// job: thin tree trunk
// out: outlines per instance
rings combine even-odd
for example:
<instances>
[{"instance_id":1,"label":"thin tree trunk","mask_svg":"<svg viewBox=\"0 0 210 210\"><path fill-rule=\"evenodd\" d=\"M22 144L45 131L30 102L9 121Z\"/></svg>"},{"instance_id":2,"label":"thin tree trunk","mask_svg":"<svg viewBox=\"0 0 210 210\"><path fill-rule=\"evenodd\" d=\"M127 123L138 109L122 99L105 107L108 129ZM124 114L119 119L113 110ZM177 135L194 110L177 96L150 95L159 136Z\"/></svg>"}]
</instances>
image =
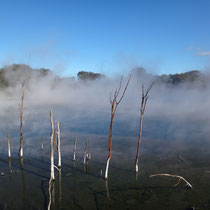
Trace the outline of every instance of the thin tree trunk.
<instances>
[{"instance_id":1,"label":"thin tree trunk","mask_svg":"<svg viewBox=\"0 0 210 210\"><path fill-rule=\"evenodd\" d=\"M138 165L139 159L140 147L142 135L142 125L143 115L141 115L140 120L140 125L139 134L138 141L137 152L136 159L135 163L136 173L138 173Z\"/></svg>"},{"instance_id":2,"label":"thin tree trunk","mask_svg":"<svg viewBox=\"0 0 210 210\"><path fill-rule=\"evenodd\" d=\"M88 151L87 150L87 143L86 141L85 150L83 163L86 164Z\"/></svg>"},{"instance_id":3,"label":"thin tree trunk","mask_svg":"<svg viewBox=\"0 0 210 210\"><path fill-rule=\"evenodd\" d=\"M77 141L77 137L76 135L74 143L73 156L73 161L77 160L76 159L76 149Z\"/></svg>"},{"instance_id":4,"label":"thin tree trunk","mask_svg":"<svg viewBox=\"0 0 210 210\"><path fill-rule=\"evenodd\" d=\"M8 158L11 158L11 154L10 141L9 132L7 137L8 145Z\"/></svg>"},{"instance_id":5,"label":"thin tree trunk","mask_svg":"<svg viewBox=\"0 0 210 210\"><path fill-rule=\"evenodd\" d=\"M55 150L55 146L57 133L56 127L57 129L57 121L55 119L54 124L54 135L53 148L53 152Z\"/></svg>"},{"instance_id":6,"label":"thin tree trunk","mask_svg":"<svg viewBox=\"0 0 210 210\"><path fill-rule=\"evenodd\" d=\"M142 125L143 117L147 103L149 96L148 97L149 92L151 89L153 85L153 81L145 93L144 90L144 85L142 85L142 97L141 101L140 116L139 134L137 148L137 152L135 162L135 170L137 174L139 170L138 164L139 160L140 147L142 136Z\"/></svg>"},{"instance_id":7,"label":"thin tree trunk","mask_svg":"<svg viewBox=\"0 0 210 210\"><path fill-rule=\"evenodd\" d=\"M109 165L112 153L112 134L113 122L116 111L118 106L122 100L124 96L127 89L128 85L130 81L131 76L130 76L127 82L123 92L119 100L118 101L118 96L120 92L122 80L122 78L121 76L120 84L119 88L115 90L113 99L113 101L110 93L110 97L111 111L111 118L109 132L109 137L108 144L109 154L107 158L106 168L105 173L105 179L108 179L108 173Z\"/></svg>"},{"instance_id":8,"label":"thin tree trunk","mask_svg":"<svg viewBox=\"0 0 210 210\"><path fill-rule=\"evenodd\" d=\"M22 83L22 95L21 100L20 115L20 141L19 156L22 157L23 157L23 110L24 94L24 83Z\"/></svg>"},{"instance_id":9,"label":"thin tree trunk","mask_svg":"<svg viewBox=\"0 0 210 210\"><path fill-rule=\"evenodd\" d=\"M44 150L44 146L42 136L41 139L41 150Z\"/></svg>"},{"instance_id":10,"label":"thin tree trunk","mask_svg":"<svg viewBox=\"0 0 210 210\"><path fill-rule=\"evenodd\" d=\"M107 160L105 174L105 179L108 179L108 173L109 165L112 153L112 148L111 150L112 142L112 132L113 122L114 116L113 113L111 116L111 120L109 132L109 146L108 144L109 150L109 154Z\"/></svg>"},{"instance_id":11,"label":"thin tree trunk","mask_svg":"<svg viewBox=\"0 0 210 210\"><path fill-rule=\"evenodd\" d=\"M54 129L53 118L52 109L50 112L51 127L51 135L50 139L51 147L51 152L50 156L51 160L51 179L53 180L55 179L54 172L54 144L53 139Z\"/></svg>"},{"instance_id":12,"label":"thin tree trunk","mask_svg":"<svg viewBox=\"0 0 210 210\"><path fill-rule=\"evenodd\" d=\"M58 129L57 134L57 143L58 157L58 168L62 167L61 166L61 156L60 141L60 127L61 123L59 121L57 124Z\"/></svg>"}]
</instances>

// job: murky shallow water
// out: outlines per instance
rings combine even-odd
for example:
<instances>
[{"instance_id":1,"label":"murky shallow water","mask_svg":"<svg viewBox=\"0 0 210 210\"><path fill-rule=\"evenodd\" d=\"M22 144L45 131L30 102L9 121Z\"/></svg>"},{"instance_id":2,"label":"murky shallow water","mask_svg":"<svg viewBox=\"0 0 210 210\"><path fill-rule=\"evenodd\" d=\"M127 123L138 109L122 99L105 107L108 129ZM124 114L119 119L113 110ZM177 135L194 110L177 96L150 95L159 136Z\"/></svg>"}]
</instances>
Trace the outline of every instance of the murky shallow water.
<instances>
[{"instance_id":1,"label":"murky shallow water","mask_svg":"<svg viewBox=\"0 0 210 210\"><path fill-rule=\"evenodd\" d=\"M134 172L134 164L137 139L133 137L125 137L113 136L113 151L109 173L109 179L106 183L103 177L104 173L107 153L107 136L99 135L78 135L78 143L76 161L72 162L74 137L77 134L68 136L63 135L62 142L62 168L60 173L56 171L56 178L54 182L54 190L52 193L52 202L51 209L175 209L210 209L210 155L208 142L202 144L186 142L180 142L149 139L144 138L140 158L140 171L137 178ZM41 138L24 139L28 144L24 148L24 158L22 162L18 158L17 154L13 154L11 161L8 160L6 153L0 153L0 170L1 174L0 179L1 186L0 191L0 209L47 209L49 198L48 185L50 173L49 154L49 136L45 136ZM174 174L182 176L192 184L193 189L188 188L185 183L181 182L178 186L174 186L178 181L176 178L158 177L149 178L149 174L164 173ZM89 139L90 145L90 150L92 158L86 167L83 163L83 157L85 146L85 142ZM41 140L44 144L43 152L41 149ZM14 147L13 152L18 150ZM101 169L103 174L101 177Z\"/></svg>"}]
</instances>

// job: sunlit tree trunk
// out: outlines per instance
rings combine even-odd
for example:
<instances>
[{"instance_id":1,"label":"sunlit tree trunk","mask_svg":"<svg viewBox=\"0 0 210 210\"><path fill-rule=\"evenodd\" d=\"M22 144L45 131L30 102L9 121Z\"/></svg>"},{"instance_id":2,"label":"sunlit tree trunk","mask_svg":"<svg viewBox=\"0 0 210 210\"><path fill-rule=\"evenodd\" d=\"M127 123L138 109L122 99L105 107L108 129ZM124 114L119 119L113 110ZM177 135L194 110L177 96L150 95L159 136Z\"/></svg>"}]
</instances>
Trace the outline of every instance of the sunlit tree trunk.
<instances>
[{"instance_id":1,"label":"sunlit tree trunk","mask_svg":"<svg viewBox=\"0 0 210 210\"><path fill-rule=\"evenodd\" d=\"M142 136L142 125L143 117L147 103L149 91L150 91L153 85L153 83L151 83L150 87L146 90L146 94L144 91L144 87L142 84L142 98L141 102L140 115L140 121L139 134L138 138L137 151L135 163L135 168L137 174L139 170L138 162L139 164L139 159L140 147Z\"/></svg>"},{"instance_id":2,"label":"sunlit tree trunk","mask_svg":"<svg viewBox=\"0 0 210 210\"><path fill-rule=\"evenodd\" d=\"M54 172L54 144L53 140L54 130L53 118L52 109L50 112L51 127L51 137L50 135L51 150L50 156L51 162L51 179L53 180L55 179Z\"/></svg>"},{"instance_id":3,"label":"sunlit tree trunk","mask_svg":"<svg viewBox=\"0 0 210 210\"><path fill-rule=\"evenodd\" d=\"M86 164L87 156L87 143L86 141L85 150L83 162L85 164Z\"/></svg>"},{"instance_id":4,"label":"sunlit tree trunk","mask_svg":"<svg viewBox=\"0 0 210 210\"><path fill-rule=\"evenodd\" d=\"M8 147L8 158L11 158L11 152L10 141L9 132L7 137Z\"/></svg>"},{"instance_id":5,"label":"sunlit tree trunk","mask_svg":"<svg viewBox=\"0 0 210 210\"><path fill-rule=\"evenodd\" d=\"M130 81L131 76L130 76L127 82L123 92L122 95L118 101L118 97L121 87L122 79L121 77L119 89L115 90L113 100L110 93L110 97L111 111L111 118L109 130L108 144L109 154L107 158L106 168L105 173L105 179L108 179L108 174L109 166L111 158L112 152L112 134L113 122L116 111L119 104L123 98L126 91L129 83Z\"/></svg>"},{"instance_id":6,"label":"sunlit tree trunk","mask_svg":"<svg viewBox=\"0 0 210 210\"><path fill-rule=\"evenodd\" d=\"M21 99L20 114L20 141L19 156L22 157L23 157L23 110L24 94L24 83L22 83L22 95Z\"/></svg>"},{"instance_id":7,"label":"sunlit tree trunk","mask_svg":"<svg viewBox=\"0 0 210 210\"><path fill-rule=\"evenodd\" d=\"M76 151L77 139L77 135L75 138L73 152L73 161L77 160L76 159Z\"/></svg>"},{"instance_id":8,"label":"sunlit tree trunk","mask_svg":"<svg viewBox=\"0 0 210 210\"><path fill-rule=\"evenodd\" d=\"M57 134L57 143L58 157L58 167L61 167L61 156L60 141L60 127L61 123L59 121L57 124L58 129Z\"/></svg>"}]
</instances>

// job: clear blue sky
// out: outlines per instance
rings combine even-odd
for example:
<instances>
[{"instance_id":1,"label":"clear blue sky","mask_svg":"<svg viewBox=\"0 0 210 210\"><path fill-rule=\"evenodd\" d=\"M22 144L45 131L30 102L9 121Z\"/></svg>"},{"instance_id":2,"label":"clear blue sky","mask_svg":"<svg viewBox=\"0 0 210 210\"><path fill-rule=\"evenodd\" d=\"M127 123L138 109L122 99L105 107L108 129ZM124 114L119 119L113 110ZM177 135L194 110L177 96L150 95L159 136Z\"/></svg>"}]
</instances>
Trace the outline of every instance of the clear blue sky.
<instances>
[{"instance_id":1,"label":"clear blue sky","mask_svg":"<svg viewBox=\"0 0 210 210\"><path fill-rule=\"evenodd\" d=\"M117 73L126 73L133 67L137 65L145 67L156 73L169 73L182 72L194 69L203 69L210 66L210 0L204 0L98 0L9 0L0 0L0 66L11 63L27 63L29 55L31 55L30 64L34 67L39 67L52 68L55 72L65 76L75 75L80 70L99 72L109 75Z\"/></svg>"}]
</instances>

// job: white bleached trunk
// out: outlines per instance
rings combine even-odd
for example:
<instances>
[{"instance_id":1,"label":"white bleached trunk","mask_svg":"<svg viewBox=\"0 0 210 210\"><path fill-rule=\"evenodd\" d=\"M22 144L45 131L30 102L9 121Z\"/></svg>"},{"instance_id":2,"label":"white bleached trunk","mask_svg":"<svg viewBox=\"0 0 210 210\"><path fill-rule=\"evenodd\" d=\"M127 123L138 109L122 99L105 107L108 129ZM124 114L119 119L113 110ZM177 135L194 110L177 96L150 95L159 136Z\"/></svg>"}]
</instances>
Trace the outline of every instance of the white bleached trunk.
<instances>
[{"instance_id":1,"label":"white bleached trunk","mask_svg":"<svg viewBox=\"0 0 210 210\"><path fill-rule=\"evenodd\" d=\"M54 172L54 153L53 142L54 128L53 118L52 109L50 112L51 126L51 135L50 139L51 149L50 157L51 161L51 179L53 180L55 179Z\"/></svg>"},{"instance_id":2,"label":"white bleached trunk","mask_svg":"<svg viewBox=\"0 0 210 210\"><path fill-rule=\"evenodd\" d=\"M87 141L86 143L84 156L84 160L83 163L86 164L87 156L88 152L87 154Z\"/></svg>"},{"instance_id":3,"label":"white bleached trunk","mask_svg":"<svg viewBox=\"0 0 210 210\"><path fill-rule=\"evenodd\" d=\"M8 139L7 137L8 143L8 157L11 158L11 153L10 142L9 133L8 135Z\"/></svg>"},{"instance_id":4,"label":"white bleached trunk","mask_svg":"<svg viewBox=\"0 0 210 210\"><path fill-rule=\"evenodd\" d=\"M21 147L19 152L21 159L23 156L23 147Z\"/></svg>"},{"instance_id":5,"label":"white bleached trunk","mask_svg":"<svg viewBox=\"0 0 210 210\"><path fill-rule=\"evenodd\" d=\"M136 173L138 173L138 158L136 161L135 170L136 168Z\"/></svg>"},{"instance_id":6,"label":"white bleached trunk","mask_svg":"<svg viewBox=\"0 0 210 210\"><path fill-rule=\"evenodd\" d=\"M108 174L109 164L111 157L108 157L106 166L105 175L105 179L108 179Z\"/></svg>"},{"instance_id":7,"label":"white bleached trunk","mask_svg":"<svg viewBox=\"0 0 210 210\"><path fill-rule=\"evenodd\" d=\"M77 141L77 137L76 135L74 143L73 156L73 161L75 161L76 157L76 149Z\"/></svg>"},{"instance_id":8,"label":"white bleached trunk","mask_svg":"<svg viewBox=\"0 0 210 210\"><path fill-rule=\"evenodd\" d=\"M139 160L140 148L142 136L142 128L143 114L141 114L140 121L139 135L138 139L137 152L136 156L135 165L136 173L138 173L139 169L138 164Z\"/></svg>"},{"instance_id":9,"label":"white bleached trunk","mask_svg":"<svg viewBox=\"0 0 210 210\"><path fill-rule=\"evenodd\" d=\"M58 146L57 144L58 154L58 167L61 167L61 156L60 141L60 127L61 123L59 122L58 121L58 125L57 138L57 142Z\"/></svg>"}]
</instances>

